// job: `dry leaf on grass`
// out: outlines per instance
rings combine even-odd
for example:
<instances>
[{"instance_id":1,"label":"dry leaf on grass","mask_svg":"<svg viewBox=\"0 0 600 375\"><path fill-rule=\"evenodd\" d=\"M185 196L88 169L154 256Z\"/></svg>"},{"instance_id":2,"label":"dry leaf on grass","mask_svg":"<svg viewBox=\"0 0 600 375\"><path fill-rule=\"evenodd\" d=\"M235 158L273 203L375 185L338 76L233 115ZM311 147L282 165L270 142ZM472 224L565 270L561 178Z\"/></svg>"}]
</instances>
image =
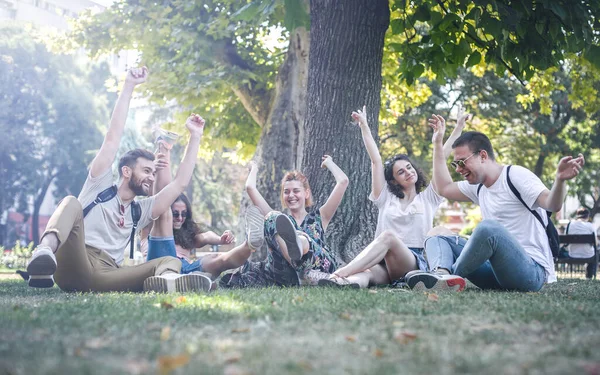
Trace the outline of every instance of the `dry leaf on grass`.
<instances>
[{"instance_id":1,"label":"dry leaf on grass","mask_svg":"<svg viewBox=\"0 0 600 375\"><path fill-rule=\"evenodd\" d=\"M226 363L234 363L239 362L242 358L242 354L238 352L231 352L225 356L224 361Z\"/></svg>"},{"instance_id":2,"label":"dry leaf on grass","mask_svg":"<svg viewBox=\"0 0 600 375\"><path fill-rule=\"evenodd\" d=\"M305 371L312 371L313 369L313 365L309 362L305 360L302 360L296 363L302 369Z\"/></svg>"},{"instance_id":3,"label":"dry leaf on grass","mask_svg":"<svg viewBox=\"0 0 600 375\"><path fill-rule=\"evenodd\" d=\"M235 328L231 330L231 333L243 333L250 332L250 328L246 328L248 327L244 328Z\"/></svg>"},{"instance_id":4,"label":"dry leaf on grass","mask_svg":"<svg viewBox=\"0 0 600 375\"><path fill-rule=\"evenodd\" d=\"M183 304L187 302L187 298L184 296L180 296L175 299L175 302L179 304Z\"/></svg>"},{"instance_id":5,"label":"dry leaf on grass","mask_svg":"<svg viewBox=\"0 0 600 375\"><path fill-rule=\"evenodd\" d=\"M378 358L382 357L384 354L382 350L378 348L376 348L373 353L374 356Z\"/></svg>"},{"instance_id":6,"label":"dry leaf on grass","mask_svg":"<svg viewBox=\"0 0 600 375\"><path fill-rule=\"evenodd\" d=\"M378 291L373 289L369 289L368 292L369 293L373 294L377 294L378 292Z\"/></svg>"},{"instance_id":7,"label":"dry leaf on grass","mask_svg":"<svg viewBox=\"0 0 600 375\"><path fill-rule=\"evenodd\" d=\"M295 296L292 300L292 304L296 305L298 303L302 303L304 300L303 296Z\"/></svg>"},{"instance_id":8,"label":"dry leaf on grass","mask_svg":"<svg viewBox=\"0 0 600 375\"><path fill-rule=\"evenodd\" d=\"M428 293L428 295L427 300L433 302L437 302L439 300L439 296L437 294L433 293Z\"/></svg>"},{"instance_id":9,"label":"dry leaf on grass","mask_svg":"<svg viewBox=\"0 0 600 375\"><path fill-rule=\"evenodd\" d=\"M345 337L346 341L351 342L356 342L357 340L356 336L350 335L349 335Z\"/></svg>"},{"instance_id":10,"label":"dry leaf on grass","mask_svg":"<svg viewBox=\"0 0 600 375\"><path fill-rule=\"evenodd\" d=\"M149 372L150 372L150 365L151 364L146 361L132 360L130 360L125 363L124 367L126 372L130 374L135 375L145 374Z\"/></svg>"},{"instance_id":11,"label":"dry leaf on grass","mask_svg":"<svg viewBox=\"0 0 600 375\"><path fill-rule=\"evenodd\" d=\"M166 326L161 329L160 338L161 341L166 341L170 339L171 333L171 328L170 326Z\"/></svg>"},{"instance_id":12,"label":"dry leaf on grass","mask_svg":"<svg viewBox=\"0 0 600 375\"><path fill-rule=\"evenodd\" d=\"M343 313L341 313L340 316L341 319L349 320L351 319L351 315L349 313L345 312Z\"/></svg>"},{"instance_id":13,"label":"dry leaf on grass","mask_svg":"<svg viewBox=\"0 0 600 375\"><path fill-rule=\"evenodd\" d=\"M175 356L162 356L158 357L158 367L160 375L164 375L168 374L174 370L183 366L190 362L190 355L186 353Z\"/></svg>"},{"instance_id":14,"label":"dry leaf on grass","mask_svg":"<svg viewBox=\"0 0 600 375\"><path fill-rule=\"evenodd\" d=\"M171 303L164 301L162 303L161 301L160 307L169 310L167 309L172 309L174 307Z\"/></svg>"},{"instance_id":15,"label":"dry leaf on grass","mask_svg":"<svg viewBox=\"0 0 600 375\"><path fill-rule=\"evenodd\" d=\"M394 338L398 343L403 344L407 344L410 342L414 341L418 336L416 333L408 331L402 331L404 332L397 333L394 337Z\"/></svg>"}]
</instances>

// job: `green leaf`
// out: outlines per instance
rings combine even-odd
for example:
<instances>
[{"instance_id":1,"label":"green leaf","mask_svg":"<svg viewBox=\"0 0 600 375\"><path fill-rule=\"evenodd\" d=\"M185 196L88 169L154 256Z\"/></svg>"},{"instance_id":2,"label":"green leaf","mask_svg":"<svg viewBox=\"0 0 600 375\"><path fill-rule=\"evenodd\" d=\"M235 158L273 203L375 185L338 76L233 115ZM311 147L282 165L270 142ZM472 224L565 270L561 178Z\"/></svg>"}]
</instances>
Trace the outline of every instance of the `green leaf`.
<instances>
[{"instance_id":1,"label":"green leaf","mask_svg":"<svg viewBox=\"0 0 600 375\"><path fill-rule=\"evenodd\" d=\"M420 21L426 21L430 20L431 17L430 12L428 6L422 5L417 10L413 16L415 20Z\"/></svg>"},{"instance_id":2,"label":"green leaf","mask_svg":"<svg viewBox=\"0 0 600 375\"><path fill-rule=\"evenodd\" d=\"M469 56L469 57L466 64L466 67L470 67L479 64L481 60L481 56L480 52L476 51Z\"/></svg>"},{"instance_id":3,"label":"green leaf","mask_svg":"<svg viewBox=\"0 0 600 375\"><path fill-rule=\"evenodd\" d=\"M233 20L240 21L248 21L252 20L257 17L261 10L262 1L252 1L235 12L231 16Z\"/></svg>"},{"instance_id":4,"label":"green leaf","mask_svg":"<svg viewBox=\"0 0 600 375\"><path fill-rule=\"evenodd\" d=\"M391 24L392 33L397 35L403 33L405 30L405 20L401 19L396 19L392 20L390 24Z\"/></svg>"},{"instance_id":5,"label":"green leaf","mask_svg":"<svg viewBox=\"0 0 600 375\"><path fill-rule=\"evenodd\" d=\"M584 58L593 64L598 68L600 69L600 46L591 45L589 49L584 55Z\"/></svg>"},{"instance_id":6,"label":"green leaf","mask_svg":"<svg viewBox=\"0 0 600 375\"><path fill-rule=\"evenodd\" d=\"M415 78L419 78L423 73L425 69L424 65L420 64L418 64L413 68L412 72Z\"/></svg>"},{"instance_id":7,"label":"green leaf","mask_svg":"<svg viewBox=\"0 0 600 375\"><path fill-rule=\"evenodd\" d=\"M308 13L305 8L302 0L284 0L285 12L284 20L284 24L287 30L291 31L299 27L305 27L306 29L310 29L310 18Z\"/></svg>"}]
</instances>

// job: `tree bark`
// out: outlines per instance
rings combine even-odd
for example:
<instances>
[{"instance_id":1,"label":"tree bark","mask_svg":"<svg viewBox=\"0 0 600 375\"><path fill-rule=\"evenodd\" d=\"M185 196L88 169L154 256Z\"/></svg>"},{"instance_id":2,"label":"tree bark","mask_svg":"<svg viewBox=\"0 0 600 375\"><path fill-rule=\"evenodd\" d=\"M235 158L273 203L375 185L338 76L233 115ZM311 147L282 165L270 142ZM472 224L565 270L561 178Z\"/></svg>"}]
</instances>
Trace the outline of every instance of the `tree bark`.
<instances>
[{"instance_id":1,"label":"tree bark","mask_svg":"<svg viewBox=\"0 0 600 375\"><path fill-rule=\"evenodd\" d=\"M370 161L364 147L358 127L351 122L350 113L366 104L372 133L377 138L380 100L382 61L385 32L389 25L390 12L388 0L347 0L343 1L311 0L311 36L305 138L302 160L302 167L309 179L316 205L324 204L334 185L333 179L328 172L320 168L321 158L324 154L329 154L348 176L350 184L343 200L327 230L327 240L332 251L344 261L348 261L372 241L376 222L376 212L373 204L369 202L368 197L371 188L370 175Z\"/></svg>"},{"instance_id":2,"label":"tree bark","mask_svg":"<svg viewBox=\"0 0 600 375\"><path fill-rule=\"evenodd\" d=\"M276 82L274 97L267 120L262 129L261 135L254 158L259 167L257 186L260 192L272 208L278 210L282 209L280 199L280 182L285 172L298 168L302 154L303 137L303 125L305 119L309 45L309 32L304 28L298 28L290 33L290 39L286 58L279 70ZM242 200L241 216L243 216L250 201L245 193ZM253 259L263 259L266 254L265 249L254 254Z\"/></svg>"}]
</instances>

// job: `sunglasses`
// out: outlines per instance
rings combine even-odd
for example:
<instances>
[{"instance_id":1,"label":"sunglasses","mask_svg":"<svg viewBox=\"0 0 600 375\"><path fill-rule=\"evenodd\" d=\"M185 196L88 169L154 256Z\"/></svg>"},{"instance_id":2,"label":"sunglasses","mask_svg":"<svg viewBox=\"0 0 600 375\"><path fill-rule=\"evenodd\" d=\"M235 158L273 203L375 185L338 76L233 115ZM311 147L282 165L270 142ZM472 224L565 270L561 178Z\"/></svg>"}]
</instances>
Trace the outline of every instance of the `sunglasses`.
<instances>
[{"instance_id":1,"label":"sunglasses","mask_svg":"<svg viewBox=\"0 0 600 375\"><path fill-rule=\"evenodd\" d=\"M479 153L479 151L475 152L473 154L466 158L465 159L452 161L450 164L452 167L452 168L456 169L459 167L464 168L466 165L466 161L472 157L473 156Z\"/></svg>"},{"instance_id":2,"label":"sunglasses","mask_svg":"<svg viewBox=\"0 0 600 375\"><path fill-rule=\"evenodd\" d=\"M179 218L181 215L181 218L183 218L187 217L187 211L180 211L182 212L176 211L172 211L172 214L174 218Z\"/></svg>"}]
</instances>

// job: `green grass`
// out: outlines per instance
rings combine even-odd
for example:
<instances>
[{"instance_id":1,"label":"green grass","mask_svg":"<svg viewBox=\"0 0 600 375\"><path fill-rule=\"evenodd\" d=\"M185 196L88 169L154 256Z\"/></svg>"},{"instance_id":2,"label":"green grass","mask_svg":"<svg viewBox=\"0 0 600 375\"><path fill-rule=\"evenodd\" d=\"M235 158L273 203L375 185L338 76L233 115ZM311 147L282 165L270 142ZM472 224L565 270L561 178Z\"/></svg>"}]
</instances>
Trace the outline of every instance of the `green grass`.
<instances>
[{"instance_id":1,"label":"green grass","mask_svg":"<svg viewBox=\"0 0 600 375\"><path fill-rule=\"evenodd\" d=\"M166 373L172 367L174 374L302 374L447 374L451 373L494 374L591 374L600 371L600 281L564 280L546 287L539 293L483 292L473 287L462 293L433 297L426 294L396 289L354 290L337 290L317 288L222 290L209 295L117 294L67 294L56 288L45 290L30 289L21 280L4 280L0 287L0 373L21 374L44 374ZM177 363L168 365L171 357Z\"/></svg>"}]
</instances>

